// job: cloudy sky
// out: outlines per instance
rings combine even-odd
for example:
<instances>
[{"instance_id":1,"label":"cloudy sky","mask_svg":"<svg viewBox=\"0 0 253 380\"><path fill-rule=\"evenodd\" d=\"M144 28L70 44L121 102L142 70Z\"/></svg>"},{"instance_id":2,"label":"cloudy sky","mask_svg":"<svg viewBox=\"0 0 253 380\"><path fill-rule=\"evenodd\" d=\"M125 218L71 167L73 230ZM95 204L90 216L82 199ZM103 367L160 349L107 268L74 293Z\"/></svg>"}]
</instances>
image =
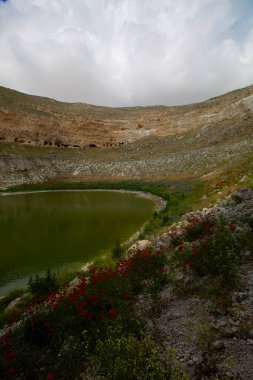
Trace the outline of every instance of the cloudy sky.
<instances>
[{"instance_id":1,"label":"cloudy sky","mask_svg":"<svg viewBox=\"0 0 253 380\"><path fill-rule=\"evenodd\" d=\"M0 85L32 94L51 97L64 101L80 101L88 103L112 106L150 105L161 104L168 105L183 104L207 99L234 89L253 84L253 0L0 0Z\"/></svg>"}]
</instances>

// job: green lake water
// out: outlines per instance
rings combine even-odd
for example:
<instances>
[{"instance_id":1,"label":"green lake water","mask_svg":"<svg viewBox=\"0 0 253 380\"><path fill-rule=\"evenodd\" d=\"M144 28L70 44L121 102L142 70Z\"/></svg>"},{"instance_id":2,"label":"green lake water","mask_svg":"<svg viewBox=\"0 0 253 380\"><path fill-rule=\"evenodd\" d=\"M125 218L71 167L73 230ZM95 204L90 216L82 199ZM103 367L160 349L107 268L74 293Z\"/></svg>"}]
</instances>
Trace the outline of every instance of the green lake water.
<instances>
[{"instance_id":1,"label":"green lake water","mask_svg":"<svg viewBox=\"0 0 253 380\"><path fill-rule=\"evenodd\" d=\"M61 271L69 268L79 269L86 263L97 257L105 257L118 239L125 241L132 236L152 215L155 205L153 201L133 194L104 191L70 191L68 192L46 192L0 196L0 239L1 243L0 260L0 296L5 294L13 288L27 284L28 277L32 274L41 273L49 268L54 271Z\"/></svg>"}]
</instances>

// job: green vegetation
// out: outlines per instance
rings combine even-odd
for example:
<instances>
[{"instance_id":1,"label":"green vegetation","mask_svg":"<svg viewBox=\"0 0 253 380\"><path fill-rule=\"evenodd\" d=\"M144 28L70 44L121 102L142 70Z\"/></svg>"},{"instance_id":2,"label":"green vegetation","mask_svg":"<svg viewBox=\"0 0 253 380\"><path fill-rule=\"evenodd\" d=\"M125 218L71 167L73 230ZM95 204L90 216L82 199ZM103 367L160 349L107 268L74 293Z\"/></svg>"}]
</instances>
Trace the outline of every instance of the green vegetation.
<instances>
[{"instance_id":1,"label":"green vegetation","mask_svg":"<svg viewBox=\"0 0 253 380\"><path fill-rule=\"evenodd\" d=\"M113 249L112 250L112 258L115 259L119 259L122 255L124 251L123 247L121 245L119 240L117 240Z\"/></svg>"},{"instance_id":2,"label":"green vegetation","mask_svg":"<svg viewBox=\"0 0 253 380\"><path fill-rule=\"evenodd\" d=\"M37 274L34 279L32 276L29 279L28 285L28 289L31 293L33 295L36 297L40 297L55 291L59 290L59 286L57 282L56 276L53 272L52 274L49 269L48 269L45 277L41 277Z\"/></svg>"},{"instance_id":3,"label":"green vegetation","mask_svg":"<svg viewBox=\"0 0 253 380\"><path fill-rule=\"evenodd\" d=\"M142 334L138 340L134 335L126 335L124 331L118 326L109 328L105 339L96 341L94 350L92 356L87 350L87 355L93 367L97 368L98 373L103 377L109 380L120 379L120 378L142 380L140 379L155 380L187 380L189 377L182 373L175 364L173 358L173 353L169 350L163 353L159 352L155 343L151 337L145 337Z\"/></svg>"},{"instance_id":4,"label":"green vegetation","mask_svg":"<svg viewBox=\"0 0 253 380\"><path fill-rule=\"evenodd\" d=\"M245 246L245 237L243 232L236 225L228 223L220 218L217 214L208 212L206 215L198 214L188 217L187 224L180 229L169 232L164 241L166 245L170 245L172 254L177 265L181 266L190 267L194 274L198 277L208 276L216 282L219 282L221 288L225 289L229 289L233 288L238 280L237 275L237 270L238 266L241 262L241 247Z\"/></svg>"},{"instance_id":5,"label":"green vegetation","mask_svg":"<svg viewBox=\"0 0 253 380\"><path fill-rule=\"evenodd\" d=\"M187 272L190 281L187 285L194 293L196 289L191 288L191 284L203 277L202 287L212 284L216 292L216 301L226 287L222 302L234 286L237 275L237 263L240 262L244 234L242 229L234 225L228 224L216 214L195 214L179 228L170 230L158 237L143 249L136 248L123 258L118 260L110 267L94 266L84 275L80 275L75 283L41 297L35 299L19 315L15 315L18 325L12 317L11 322L13 327L3 335L0 341L0 368L5 377L12 374L13 378L32 378L36 374L37 379L60 379L78 377L81 373L87 377L92 376L96 379L118 379L122 376L134 379L166 379L171 380L188 379L176 364L170 351L165 351L156 336L145 337L145 325L142 314L138 309L138 296L142 295L143 301L149 304L149 318L159 313L158 301L159 293L167 283L175 284L179 274ZM50 282L53 277L49 272L43 282ZM202 296L209 297L208 293L202 292Z\"/></svg>"}]
</instances>

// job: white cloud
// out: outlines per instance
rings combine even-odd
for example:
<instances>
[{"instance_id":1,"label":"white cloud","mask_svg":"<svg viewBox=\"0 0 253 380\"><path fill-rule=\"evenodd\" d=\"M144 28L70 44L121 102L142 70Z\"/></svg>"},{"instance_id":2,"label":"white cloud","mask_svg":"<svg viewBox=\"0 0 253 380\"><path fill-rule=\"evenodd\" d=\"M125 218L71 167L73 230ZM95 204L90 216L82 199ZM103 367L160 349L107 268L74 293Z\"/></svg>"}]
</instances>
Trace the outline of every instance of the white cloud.
<instances>
[{"instance_id":1,"label":"white cloud","mask_svg":"<svg viewBox=\"0 0 253 380\"><path fill-rule=\"evenodd\" d=\"M9 87L33 94L47 96L66 101L81 101L89 103L116 106L158 104L179 104L197 101L243 86L253 84L253 30L244 26L253 24L252 13L238 8L238 2L233 0L144 0L65 0L10 0L5 3L0 3L0 24L1 28L0 41L0 84Z\"/></svg>"}]
</instances>

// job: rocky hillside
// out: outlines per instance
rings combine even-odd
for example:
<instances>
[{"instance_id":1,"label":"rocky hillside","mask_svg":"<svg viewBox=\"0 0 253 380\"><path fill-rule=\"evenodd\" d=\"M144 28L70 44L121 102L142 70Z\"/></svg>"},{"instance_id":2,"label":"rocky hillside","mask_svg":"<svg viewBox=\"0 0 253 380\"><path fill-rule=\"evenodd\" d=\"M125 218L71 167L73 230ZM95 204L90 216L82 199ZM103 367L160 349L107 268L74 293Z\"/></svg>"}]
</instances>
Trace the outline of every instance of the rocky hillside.
<instances>
[{"instance_id":1,"label":"rocky hillside","mask_svg":"<svg viewBox=\"0 0 253 380\"><path fill-rule=\"evenodd\" d=\"M225 123L233 125L241 123L252 116L253 108L253 85L201 103L174 107L156 106L150 107L116 108L102 107L79 103L64 103L45 98L23 94L15 91L0 87L0 139L21 144L26 144L43 146L68 147L107 147L118 146L135 141L146 136L167 136L176 135L205 127L210 128L216 128Z\"/></svg>"},{"instance_id":2,"label":"rocky hillside","mask_svg":"<svg viewBox=\"0 0 253 380\"><path fill-rule=\"evenodd\" d=\"M233 166L239 165L242 176L252 170L253 134L253 85L197 104L173 107L157 106L152 107L114 108L101 107L78 103L72 104L58 102L54 100L22 94L5 88L0 88L0 185L2 189L12 185L33 182L41 182L49 179L92 180L161 180L178 177L198 177L209 176Z\"/></svg>"}]
</instances>

